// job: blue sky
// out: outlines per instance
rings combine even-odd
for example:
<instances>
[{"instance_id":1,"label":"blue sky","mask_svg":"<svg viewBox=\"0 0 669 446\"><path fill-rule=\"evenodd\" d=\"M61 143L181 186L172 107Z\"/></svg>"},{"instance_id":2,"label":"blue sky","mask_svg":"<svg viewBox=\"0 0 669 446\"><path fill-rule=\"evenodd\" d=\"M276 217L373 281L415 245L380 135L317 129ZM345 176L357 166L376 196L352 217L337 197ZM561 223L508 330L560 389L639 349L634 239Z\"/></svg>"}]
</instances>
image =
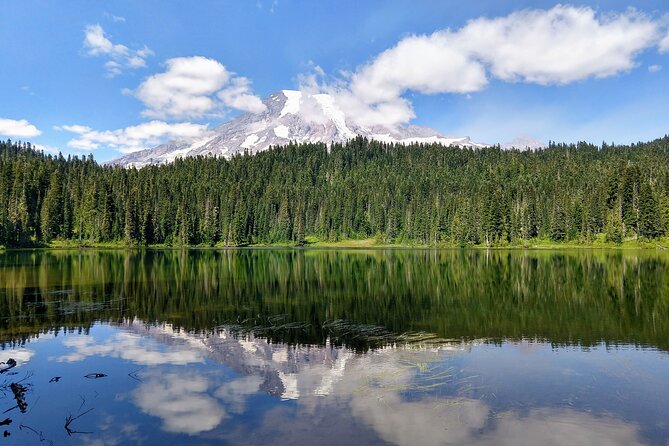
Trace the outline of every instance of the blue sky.
<instances>
[{"instance_id":1,"label":"blue sky","mask_svg":"<svg viewBox=\"0 0 669 446\"><path fill-rule=\"evenodd\" d=\"M175 136L192 136L239 113L259 109L257 100L284 88L313 88L341 95L342 105L373 124L402 125L411 123L430 126L446 134L465 135L484 143L506 142L524 134L541 140L609 142L625 143L656 138L669 132L669 5L665 0L592 2L565 4L535 1L299 1L278 0L240 1L65 1L0 1L0 58L5 63L0 75L0 137L26 140L71 154L93 153L97 160L106 160ZM194 67L201 67L188 91L174 92L179 81L192 78ZM592 34L579 25L589 20L597 26ZM542 70L541 56L548 55L547 70ZM541 23L558 23L552 31Z\"/></svg>"}]
</instances>

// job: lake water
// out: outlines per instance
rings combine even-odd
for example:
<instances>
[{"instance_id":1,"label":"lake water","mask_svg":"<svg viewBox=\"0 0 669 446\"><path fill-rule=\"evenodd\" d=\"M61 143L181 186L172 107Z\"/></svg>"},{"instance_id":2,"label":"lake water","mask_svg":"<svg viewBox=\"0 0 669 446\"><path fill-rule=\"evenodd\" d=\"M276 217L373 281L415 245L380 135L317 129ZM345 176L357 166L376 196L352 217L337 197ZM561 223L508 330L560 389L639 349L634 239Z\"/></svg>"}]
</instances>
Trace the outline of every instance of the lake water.
<instances>
[{"instance_id":1,"label":"lake water","mask_svg":"<svg viewBox=\"0 0 669 446\"><path fill-rule=\"evenodd\" d=\"M577 251L359 250L244 250L10 251L0 254L0 360L6 369L0 379L0 445L262 444L533 445L622 445L669 444L669 254L658 252Z\"/></svg>"}]
</instances>

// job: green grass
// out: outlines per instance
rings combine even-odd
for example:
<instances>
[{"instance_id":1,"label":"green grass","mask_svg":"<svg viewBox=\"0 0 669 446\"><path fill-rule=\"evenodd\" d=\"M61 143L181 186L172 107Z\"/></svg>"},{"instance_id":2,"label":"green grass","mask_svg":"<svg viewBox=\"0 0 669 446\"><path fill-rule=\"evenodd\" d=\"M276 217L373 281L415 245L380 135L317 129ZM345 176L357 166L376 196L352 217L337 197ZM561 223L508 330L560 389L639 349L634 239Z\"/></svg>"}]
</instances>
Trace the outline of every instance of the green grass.
<instances>
[{"instance_id":1,"label":"green grass","mask_svg":"<svg viewBox=\"0 0 669 446\"><path fill-rule=\"evenodd\" d=\"M76 240L52 240L44 247L56 249L67 249L90 248L125 248L132 247L134 246L122 241L98 242L83 240L82 241Z\"/></svg>"},{"instance_id":2,"label":"green grass","mask_svg":"<svg viewBox=\"0 0 669 446\"><path fill-rule=\"evenodd\" d=\"M577 249L591 249L595 248L618 249L669 249L669 237L653 240L629 238L618 244L607 242L605 234L599 234L592 240L558 242L548 239L536 239L514 242L491 246L467 244L463 247L477 249ZM294 248L298 247L309 248L358 248L362 249L379 248L459 248L463 246L448 242L435 244L424 244L404 241L388 243L380 237L360 239L327 240L312 235L305 237L304 243L300 244L293 241L251 244L247 247L258 248ZM87 248L116 249L139 248L144 247L121 241L104 242L69 240L54 240L40 247L51 249L74 249ZM159 244L147 246L154 249L181 248L212 248L208 245L194 245L190 246ZM213 248L229 248L235 246L229 246L219 243ZM5 250L4 246L0 245L0 251Z\"/></svg>"}]
</instances>

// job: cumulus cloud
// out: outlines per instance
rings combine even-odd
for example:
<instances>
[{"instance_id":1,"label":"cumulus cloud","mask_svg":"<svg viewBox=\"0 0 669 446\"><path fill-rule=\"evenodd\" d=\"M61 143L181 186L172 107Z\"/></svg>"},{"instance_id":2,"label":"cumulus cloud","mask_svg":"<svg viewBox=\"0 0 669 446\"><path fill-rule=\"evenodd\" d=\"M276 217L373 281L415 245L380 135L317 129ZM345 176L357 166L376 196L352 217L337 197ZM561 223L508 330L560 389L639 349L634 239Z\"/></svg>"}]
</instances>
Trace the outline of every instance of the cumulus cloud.
<instances>
[{"instance_id":1,"label":"cumulus cloud","mask_svg":"<svg viewBox=\"0 0 669 446\"><path fill-rule=\"evenodd\" d=\"M648 67L648 71L651 73L656 73L662 70L662 66L660 65L652 65Z\"/></svg>"},{"instance_id":2,"label":"cumulus cloud","mask_svg":"<svg viewBox=\"0 0 669 446\"><path fill-rule=\"evenodd\" d=\"M238 77L233 79L229 86L222 90L217 95L218 97L223 103L227 107L253 113L260 113L266 110L266 107L258 96L251 94L250 80L244 77Z\"/></svg>"},{"instance_id":3,"label":"cumulus cloud","mask_svg":"<svg viewBox=\"0 0 669 446\"><path fill-rule=\"evenodd\" d=\"M64 130L78 135L68 142L68 146L78 150L94 150L104 147L116 150L122 153L130 153L154 147L170 139L183 140L194 140L207 134L209 126L187 122L179 123L169 123L155 120L149 122L114 130L98 131L87 126L77 125L67 125L56 127L57 130Z\"/></svg>"},{"instance_id":4,"label":"cumulus cloud","mask_svg":"<svg viewBox=\"0 0 669 446\"><path fill-rule=\"evenodd\" d=\"M145 104L144 116L156 118L199 118L209 114L218 114L226 107L254 113L265 111L266 107L258 97L251 94L250 81L246 78L236 76L227 70L225 66L216 60L200 56L168 59L165 63L167 70L149 77L132 93Z\"/></svg>"},{"instance_id":5,"label":"cumulus cloud","mask_svg":"<svg viewBox=\"0 0 669 446\"><path fill-rule=\"evenodd\" d=\"M382 53L371 62L360 69L352 76L351 91L358 97L367 103L378 103L392 101L407 89L429 94L436 93L466 93L478 91L488 83L483 65L454 44L451 32L438 32L428 36L411 36L402 40L394 47Z\"/></svg>"},{"instance_id":6,"label":"cumulus cloud","mask_svg":"<svg viewBox=\"0 0 669 446\"><path fill-rule=\"evenodd\" d=\"M21 138L29 138L39 136L42 132L35 126L24 119L19 120L0 118L0 135Z\"/></svg>"},{"instance_id":7,"label":"cumulus cloud","mask_svg":"<svg viewBox=\"0 0 669 446\"><path fill-rule=\"evenodd\" d=\"M403 96L409 91L425 94L455 93L468 94L484 89L492 78L508 82L520 82L544 85L561 85L592 78L604 78L626 72L637 66L637 55L659 43L660 23L632 9L620 14L599 14L593 8L558 5L548 10L529 9L516 12L504 17L474 19L458 30L440 30L430 35L412 35L401 40L394 46L348 75L343 88L341 82L321 87L336 96L339 104L353 119L365 125L396 125L408 122L414 115L411 102ZM669 36L660 42L660 49L669 50Z\"/></svg>"},{"instance_id":8,"label":"cumulus cloud","mask_svg":"<svg viewBox=\"0 0 669 446\"><path fill-rule=\"evenodd\" d=\"M121 44L114 44L106 34L103 29L98 23L94 25L89 25L84 29L85 36L83 44L87 54L91 56L100 56L110 58L104 65L109 76L113 77L122 73L124 69L128 68L133 69L145 67L146 65L145 59L154 54L147 46L137 50L132 50L126 46Z\"/></svg>"},{"instance_id":9,"label":"cumulus cloud","mask_svg":"<svg viewBox=\"0 0 669 446\"><path fill-rule=\"evenodd\" d=\"M655 45L659 25L646 16L631 10L623 14L599 15L591 8L559 5L549 10L529 10L516 12L506 17L493 19L478 19L470 22L454 36L457 46L489 66L491 74L498 79L513 82L519 81L544 85L556 84L561 85L589 78L603 78L633 69L637 64L635 58L641 51Z\"/></svg>"}]
</instances>

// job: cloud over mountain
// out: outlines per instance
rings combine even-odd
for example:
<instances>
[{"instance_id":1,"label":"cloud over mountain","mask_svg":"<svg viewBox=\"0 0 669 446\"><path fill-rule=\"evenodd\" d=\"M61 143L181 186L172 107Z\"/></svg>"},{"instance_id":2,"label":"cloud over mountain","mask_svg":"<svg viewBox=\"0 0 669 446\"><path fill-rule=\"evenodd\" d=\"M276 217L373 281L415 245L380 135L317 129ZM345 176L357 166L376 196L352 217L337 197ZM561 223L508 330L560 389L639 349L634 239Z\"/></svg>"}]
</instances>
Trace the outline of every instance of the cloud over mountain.
<instances>
[{"instance_id":1,"label":"cloud over mountain","mask_svg":"<svg viewBox=\"0 0 669 446\"><path fill-rule=\"evenodd\" d=\"M563 85L591 78L606 78L637 67L637 56L643 51L658 44L661 51L669 50L669 36L660 41L660 23L632 9L620 14L601 14L589 7L558 5L548 10L530 9L515 12L505 17L474 19L458 30L444 29L429 35L413 35L403 38L393 47L383 52L339 82L320 86L323 90L335 95L341 107L359 122L365 122L369 125L395 125L409 122L414 116L411 102L402 95L410 91L425 94L458 93L472 93L483 90L492 78L507 82L519 82L543 85Z\"/></svg>"},{"instance_id":2,"label":"cloud over mountain","mask_svg":"<svg viewBox=\"0 0 669 446\"><path fill-rule=\"evenodd\" d=\"M261 99L251 93L251 82L246 78L238 76L228 71L225 66L216 60L200 56L171 58L165 62L166 71L148 77L133 93L146 107L143 116L155 118L200 118L209 114L220 114L226 107L244 111L257 113L266 110Z\"/></svg>"}]
</instances>

